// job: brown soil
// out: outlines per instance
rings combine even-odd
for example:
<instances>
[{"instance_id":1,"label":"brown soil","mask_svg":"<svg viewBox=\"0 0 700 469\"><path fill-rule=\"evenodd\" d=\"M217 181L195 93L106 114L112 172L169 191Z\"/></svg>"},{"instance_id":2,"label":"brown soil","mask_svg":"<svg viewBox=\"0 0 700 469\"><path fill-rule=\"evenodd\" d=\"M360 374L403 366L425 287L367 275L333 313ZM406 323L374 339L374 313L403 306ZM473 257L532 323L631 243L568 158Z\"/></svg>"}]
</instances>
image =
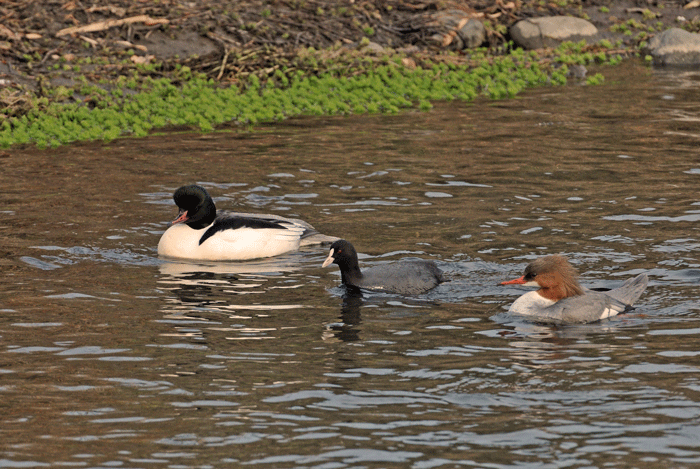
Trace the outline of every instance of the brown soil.
<instances>
[{"instance_id":1,"label":"brown soil","mask_svg":"<svg viewBox=\"0 0 700 469\"><path fill-rule=\"evenodd\" d=\"M610 26L632 19L657 29L675 25L680 14L691 20L700 9L684 9L681 1L627 0L513 0L426 1L418 0L223 0L216 2L200 0L92 0L88 2L77 0L8 0L0 3L0 53L0 102L17 111L4 114L20 114L34 105L26 96L29 90L41 97L44 86L71 85L84 75L92 83L130 73L135 63L158 63L154 75L166 76L180 63L220 81L234 83L240 75L271 68L295 55L300 48L322 49L341 44L357 44L365 37L382 46L411 53L434 54L444 47L431 38L439 29L431 16L439 10L458 9L489 23L487 44L494 52L508 40L507 28L520 19L537 16L570 15L586 17L606 34L623 39L628 46L635 45L634 35L612 34ZM80 29L91 25L94 30Z\"/></svg>"}]
</instances>

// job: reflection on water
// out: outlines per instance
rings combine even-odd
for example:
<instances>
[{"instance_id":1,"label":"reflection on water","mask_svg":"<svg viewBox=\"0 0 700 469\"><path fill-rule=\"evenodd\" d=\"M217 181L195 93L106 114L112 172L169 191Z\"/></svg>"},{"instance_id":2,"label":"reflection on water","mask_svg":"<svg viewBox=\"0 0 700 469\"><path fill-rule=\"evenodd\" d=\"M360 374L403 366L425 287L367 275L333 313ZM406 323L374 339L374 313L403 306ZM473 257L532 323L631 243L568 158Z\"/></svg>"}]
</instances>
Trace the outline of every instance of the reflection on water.
<instances>
[{"instance_id":1,"label":"reflection on water","mask_svg":"<svg viewBox=\"0 0 700 469\"><path fill-rule=\"evenodd\" d=\"M347 291L343 297L340 316L338 322L327 324L326 327L332 334L326 334L324 339L328 340L332 337L345 342L354 342L360 340L360 325L362 321L361 311L364 301L362 295L352 291Z\"/></svg>"},{"instance_id":2,"label":"reflection on water","mask_svg":"<svg viewBox=\"0 0 700 469\"><path fill-rule=\"evenodd\" d=\"M0 467L389 467L693 467L700 463L700 405L696 340L700 334L698 239L700 106L697 71L654 71L630 64L606 72L607 85L535 90L508 102L438 103L432 112L387 116L299 119L245 133L183 134L65 147L46 151L16 150L1 160L4 203L0 258L4 280L0 285L0 394L2 398ZM272 259L226 263L176 262L156 258L157 240L175 214L172 191L186 182L206 185L221 209L274 213L306 219L324 233L347 238L357 247L363 267L411 256L434 259L451 280L416 298L376 293L353 295L342 287L337 270L320 269L328 248L315 246ZM647 272L651 283L634 311L599 323L568 326L543 325L507 315L507 306L524 290L498 286L537 256L563 252L579 270L584 286L608 289L641 272Z\"/></svg>"}]
</instances>

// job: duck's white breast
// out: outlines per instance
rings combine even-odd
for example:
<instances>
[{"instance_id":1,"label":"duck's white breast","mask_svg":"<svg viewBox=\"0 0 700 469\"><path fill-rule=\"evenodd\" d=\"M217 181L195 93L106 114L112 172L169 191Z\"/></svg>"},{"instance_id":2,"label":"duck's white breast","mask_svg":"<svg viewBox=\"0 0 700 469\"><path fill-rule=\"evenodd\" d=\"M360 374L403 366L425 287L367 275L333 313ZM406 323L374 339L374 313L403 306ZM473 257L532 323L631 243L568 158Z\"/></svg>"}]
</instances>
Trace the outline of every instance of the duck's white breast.
<instances>
[{"instance_id":1,"label":"duck's white breast","mask_svg":"<svg viewBox=\"0 0 700 469\"><path fill-rule=\"evenodd\" d=\"M521 296L513 302L509 309L509 312L518 314L529 315L536 315L541 313L543 309L554 304L556 302L543 297L536 291L531 291Z\"/></svg>"},{"instance_id":2,"label":"duck's white breast","mask_svg":"<svg viewBox=\"0 0 700 469\"><path fill-rule=\"evenodd\" d=\"M168 228L161 238L158 245L158 254L162 256L196 260L244 260L274 256L295 250L299 248L300 230L276 229L270 228L258 229L245 227L218 231L200 244L200 240L209 227L199 230L195 230L185 224L177 224Z\"/></svg>"}]
</instances>

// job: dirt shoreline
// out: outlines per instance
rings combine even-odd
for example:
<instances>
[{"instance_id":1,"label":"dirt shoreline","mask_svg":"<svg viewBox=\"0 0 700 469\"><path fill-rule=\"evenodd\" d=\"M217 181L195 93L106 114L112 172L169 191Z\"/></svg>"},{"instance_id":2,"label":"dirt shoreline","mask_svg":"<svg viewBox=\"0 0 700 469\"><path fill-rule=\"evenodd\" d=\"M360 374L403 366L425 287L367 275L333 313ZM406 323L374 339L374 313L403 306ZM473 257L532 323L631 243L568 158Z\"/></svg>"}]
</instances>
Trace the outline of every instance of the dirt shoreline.
<instances>
[{"instance_id":1,"label":"dirt shoreline","mask_svg":"<svg viewBox=\"0 0 700 469\"><path fill-rule=\"evenodd\" d=\"M624 48L633 49L656 32L679 24L678 17L684 15L686 28L698 30L700 8L685 9L682 3L639 0L484 1L445 2L356 0L337 2L325 0L258 1L254 0L209 2L201 0L186 2L171 0L152 1L96 0L87 5L77 1L40 2L23 0L3 3L0 8L3 19L0 23L0 101L4 106L3 119L21 115L60 100L86 102L90 98L79 94L64 96L55 90L74 87L84 83L100 83L105 87L122 77L132 76L135 71L155 77L168 77L184 65L225 85L236 84L240 77L291 63L299 50L307 48L323 49L368 41L409 54L440 55L445 49L432 38L437 29L430 19L436 11L458 9L487 23L487 46L496 55L508 39L508 27L523 18L554 15L569 15L585 18L620 41Z\"/></svg>"}]
</instances>

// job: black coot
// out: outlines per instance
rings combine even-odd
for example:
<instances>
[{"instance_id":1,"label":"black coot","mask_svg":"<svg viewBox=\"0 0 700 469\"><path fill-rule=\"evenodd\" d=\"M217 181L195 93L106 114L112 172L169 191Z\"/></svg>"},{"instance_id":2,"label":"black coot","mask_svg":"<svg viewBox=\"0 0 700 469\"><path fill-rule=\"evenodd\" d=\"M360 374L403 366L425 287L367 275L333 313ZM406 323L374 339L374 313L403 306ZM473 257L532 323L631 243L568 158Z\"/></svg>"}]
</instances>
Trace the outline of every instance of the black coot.
<instances>
[{"instance_id":1,"label":"black coot","mask_svg":"<svg viewBox=\"0 0 700 469\"><path fill-rule=\"evenodd\" d=\"M329 255L321 267L326 267L332 263L336 264L340 267L342 282L349 288L362 289L410 295L423 293L433 288L445 280L442 272L433 261L419 259L411 260L404 260L394 263L377 266L361 271L359 266L357 253L352 244L345 240L338 240L331 245Z\"/></svg>"}]
</instances>

